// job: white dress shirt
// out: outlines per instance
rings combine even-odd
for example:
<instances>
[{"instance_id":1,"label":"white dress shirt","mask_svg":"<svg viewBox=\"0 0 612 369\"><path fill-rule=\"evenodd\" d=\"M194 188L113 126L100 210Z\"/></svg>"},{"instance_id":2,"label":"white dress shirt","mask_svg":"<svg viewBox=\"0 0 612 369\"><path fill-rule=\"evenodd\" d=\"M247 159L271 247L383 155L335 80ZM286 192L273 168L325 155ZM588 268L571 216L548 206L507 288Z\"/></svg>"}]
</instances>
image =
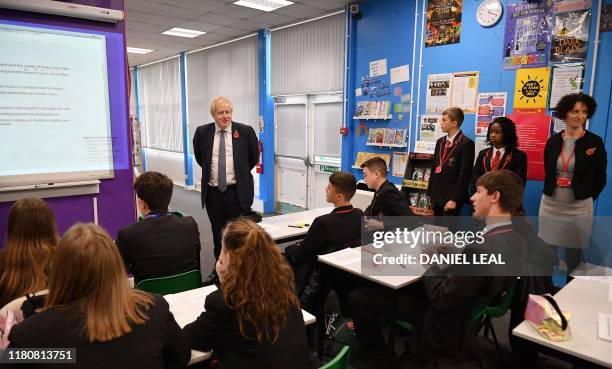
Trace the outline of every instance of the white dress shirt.
<instances>
[{"instance_id":1,"label":"white dress shirt","mask_svg":"<svg viewBox=\"0 0 612 369\"><path fill-rule=\"evenodd\" d=\"M504 156L505 152L505 147L503 147L499 149L493 148L493 159L498 151L500 152L500 158Z\"/></svg>"},{"instance_id":2,"label":"white dress shirt","mask_svg":"<svg viewBox=\"0 0 612 369\"><path fill-rule=\"evenodd\" d=\"M455 138L460 131L459 129L458 131L453 134L453 135L449 137L447 133L447 142L450 142L452 144Z\"/></svg>"},{"instance_id":3,"label":"white dress shirt","mask_svg":"<svg viewBox=\"0 0 612 369\"><path fill-rule=\"evenodd\" d=\"M226 162L226 177L227 185L234 185L236 182L233 159L233 149L232 142L233 138L232 123L225 129L225 140ZM218 186L218 175L219 153L219 142L221 133L221 129L215 122L215 133L213 141L213 145L211 165L211 172L210 179L208 184L214 187Z\"/></svg>"}]
</instances>

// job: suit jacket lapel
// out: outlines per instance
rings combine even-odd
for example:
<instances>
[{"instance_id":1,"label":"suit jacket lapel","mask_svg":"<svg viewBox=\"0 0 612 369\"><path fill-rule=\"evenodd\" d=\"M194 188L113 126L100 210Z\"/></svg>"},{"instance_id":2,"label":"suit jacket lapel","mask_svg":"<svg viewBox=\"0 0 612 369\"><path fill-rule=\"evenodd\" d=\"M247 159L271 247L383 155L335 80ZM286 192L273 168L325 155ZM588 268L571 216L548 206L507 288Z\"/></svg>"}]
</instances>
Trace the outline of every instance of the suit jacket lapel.
<instances>
[{"instance_id":1,"label":"suit jacket lapel","mask_svg":"<svg viewBox=\"0 0 612 369\"><path fill-rule=\"evenodd\" d=\"M210 172L212 165L211 166L212 160L212 156L214 140L215 128L215 123L213 123L208 127L210 127L207 131L206 138L205 136L206 158L206 162L208 166L208 172L210 178Z\"/></svg>"},{"instance_id":2,"label":"suit jacket lapel","mask_svg":"<svg viewBox=\"0 0 612 369\"><path fill-rule=\"evenodd\" d=\"M241 156L240 154L241 148L239 144L242 133L237 124L232 121L232 130L231 134L232 146L233 158L234 172L237 179L238 177L238 170L239 160ZM236 132L239 135L236 138Z\"/></svg>"}]
</instances>

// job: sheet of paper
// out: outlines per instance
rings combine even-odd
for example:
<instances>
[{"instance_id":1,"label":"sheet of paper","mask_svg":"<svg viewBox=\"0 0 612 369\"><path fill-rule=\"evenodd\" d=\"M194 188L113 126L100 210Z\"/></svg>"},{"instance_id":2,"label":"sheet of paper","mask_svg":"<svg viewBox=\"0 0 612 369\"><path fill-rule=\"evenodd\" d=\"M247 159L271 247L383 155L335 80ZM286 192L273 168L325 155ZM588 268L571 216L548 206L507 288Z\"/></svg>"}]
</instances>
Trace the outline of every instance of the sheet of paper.
<instances>
[{"instance_id":1,"label":"sheet of paper","mask_svg":"<svg viewBox=\"0 0 612 369\"><path fill-rule=\"evenodd\" d=\"M278 227L274 225L265 223L259 223L258 225L266 231L266 232L271 233L278 230Z\"/></svg>"},{"instance_id":2,"label":"sheet of paper","mask_svg":"<svg viewBox=\"0 0 612 369\"><path fill-rule=\"evenodd\" d=\"M452 85L451 100L451 106L458 107L462 109L465 114L476 113L476 104L478 88L478 84L479 72L463 72L461 73L454 73Z\"/></svg>"},{"instance_id":3,"label":"sheet of paper","mask_svg":"<svg viewBox=\"0 0 612 369\"><path fill-rule=\"evenodd\" d=\"M373 61L369 63L370 69L370 77L382 76L387 74L387 59L382 59L374 61Z\"/></svg>"},{"instance_id":4,"label":"sheet of paper","mask_svg":"<svg viewBox=\"0 0 612 369\"><path fill-rule=\"evenodd\" d=\"M356 88L355 91L355 96L357 97L362 96L362 89L360 88Z\"/></svg>"},{"instance_id":5,"label":"sheet of paper","mask_svg":"<svg viewBox=\"0 0 612 369\"><path fill-rule=\"evenodd\" d=\"M443 111L451 106L451 92L452 74L429 74L427 82L426 109L426 113L442 113Z\"/></svg>"},{"instance_id":6,"label":"sheet of paper","mask_svg":"<svg viewBox=\"0 0 612 369\"><path fill-rule=\"evenodd\" d=\"M348 248L329 254L321 256L326 260L333 264L340 266L346 266L351 264L356 263L361 261L361 253L360 248Z\"/></svg>"},{"instance_id":7,"label":"sheet of paper","mask_svg":"<svg viewBox=\"0 0 612 369\"><path fill-rule=\"evenodd\" d=\"M410 72L408 64L393 68L390 69L390 83L393 84L410 81L409 80L409 72Z\"/></svg>"},{"instance_id":8,"label":"sheet of paper","mask_svg":"<svg viewBox=\"0 0 612 369\"><path fill-rule=\"evenodd\" d=\"M604 340L612 342L612 315L600 313L598 315L598 338Z\"/></svg>"}]
</instances>

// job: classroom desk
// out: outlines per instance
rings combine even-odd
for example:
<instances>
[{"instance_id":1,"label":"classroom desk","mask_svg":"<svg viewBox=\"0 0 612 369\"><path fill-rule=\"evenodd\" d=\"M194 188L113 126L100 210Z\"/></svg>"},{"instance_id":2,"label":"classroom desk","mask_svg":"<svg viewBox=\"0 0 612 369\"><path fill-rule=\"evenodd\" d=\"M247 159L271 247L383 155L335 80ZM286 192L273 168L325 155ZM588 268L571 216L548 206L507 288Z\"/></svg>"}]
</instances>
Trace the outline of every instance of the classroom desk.
<instances>
[{"instance_id":1,"label":"classroom desk","mask_svg":"<svg viewBox=\"0 0 612 369\"><path fill-rule=\"evenodd\" d=\"M303 238L309 229L309 226L299 227L290 227L300 224L312 224L315 218L322 215L330 213L333 209L333 207L324 207L326 208L321 208L270 217L265 218L258 224L267 231L276 243L279 244L298 240Z\"/></svg>"},{"instance_id":2,"label":"classroom desk","mask_svg":"<svg viewBox=\"0 0 612 369\"><path fill-rule=\"evenodd\" d=\"M571 318L569 324L572 334L572 339L564 342L552 342L545 339L531 327L528 322L524 321L515 328L512 333L516 336L528 341L579 359L602 366L612 368L612 343L598 338L598 313L605 313L610 314L612 310L612 284L579 277L573 280L562 289L554 296L561 310L571 312Z\"/></svg>"},{"instance_id":3,"label":"classroom desk","mask_svg":"<svg viewBox=\"0 0 612 369\"><path fill-rule=\"evenodd\" d=\"M196 320L199 315L204 311L204 304L206 297L218 288L213 285L174 294L170 294L163 296L166 300L175 319L181 328L190 323ZM189 365L209 359L211 356L211 352L205 352L192 350ZM316 318L311 314L306 311L302 310L305 325L316 323Z\"/></svg>"},{"instance_id":4,"label":"classroom desk","mask_svg":"<svg viewBox=\"0 0 612 369\"><path fill-rule=\"evenodd\" d=\"M421 279L421 275L425 272L425 268L421 268L422 272L418 275L413 276L399 275L387 276L371 275L371 273L366 273L362 272L361 247L355 248L347 248L336 252L318 256L318 260L325 264L347 272L369 280L395 290L399 289L416 282Z\"/></svg>"}]
</instances>

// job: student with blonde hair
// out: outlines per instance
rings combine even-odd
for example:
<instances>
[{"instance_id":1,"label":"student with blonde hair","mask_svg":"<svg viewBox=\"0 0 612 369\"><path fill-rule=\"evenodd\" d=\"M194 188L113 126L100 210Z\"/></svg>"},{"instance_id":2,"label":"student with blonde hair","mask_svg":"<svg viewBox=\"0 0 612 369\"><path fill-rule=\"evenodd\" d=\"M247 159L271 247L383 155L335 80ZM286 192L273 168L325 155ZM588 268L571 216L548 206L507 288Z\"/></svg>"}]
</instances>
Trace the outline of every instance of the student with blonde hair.
<instances>
[{"instance_id":1,"label":"student with blonde hair","mask_svg":"<svg viewBox=\"0 0 612 369\"><path fill-rule=\"evenodd\" d=\"M186 365L190 359L190 351L186 340L163 298L130 288L121 257L111 238L102 228L93 224L76 224L67 231L61 239L53 260L54 267L49 278L49 293L41 311L13 327L9 336L10 348L76 348L76 368L165 368ZM29 368L49 368L48 364L30 364Z\"/></svg>"},{"instance_id":2,"label":"student with blonde hair","mask_svg":"<svg viewBox=\"0 0 612 369\"><path fill-rule=\"evenodd\" d=\"M47 277L51 267L51 257L58 243L55 218L51 208L42 200L34 197L20 199L14 203L9 212L8 220L7 241L5 249L0 252L0 307L4 306L15 299L20 298L28 294L39 292L47 287Z\"/></svg>"},{"instance_id":3,"label":"student with blonde hair","mask_svg":"<svg viewBox=\"0 0 612 369\"><path fill-rule=\"evenodd\" d=\"M311 369L313 365L306 339L305 328L298 298L294 292L294 277L290 267L269 235L252 221L241 218L228 224L223 232L221 253L216 265L216 270L220 279L221 288L207 296L203 312L196 321L183 328L193 349L204 351L212 350L220 360L220 368L245 369Z\"/></svg>"}]
</instances>

